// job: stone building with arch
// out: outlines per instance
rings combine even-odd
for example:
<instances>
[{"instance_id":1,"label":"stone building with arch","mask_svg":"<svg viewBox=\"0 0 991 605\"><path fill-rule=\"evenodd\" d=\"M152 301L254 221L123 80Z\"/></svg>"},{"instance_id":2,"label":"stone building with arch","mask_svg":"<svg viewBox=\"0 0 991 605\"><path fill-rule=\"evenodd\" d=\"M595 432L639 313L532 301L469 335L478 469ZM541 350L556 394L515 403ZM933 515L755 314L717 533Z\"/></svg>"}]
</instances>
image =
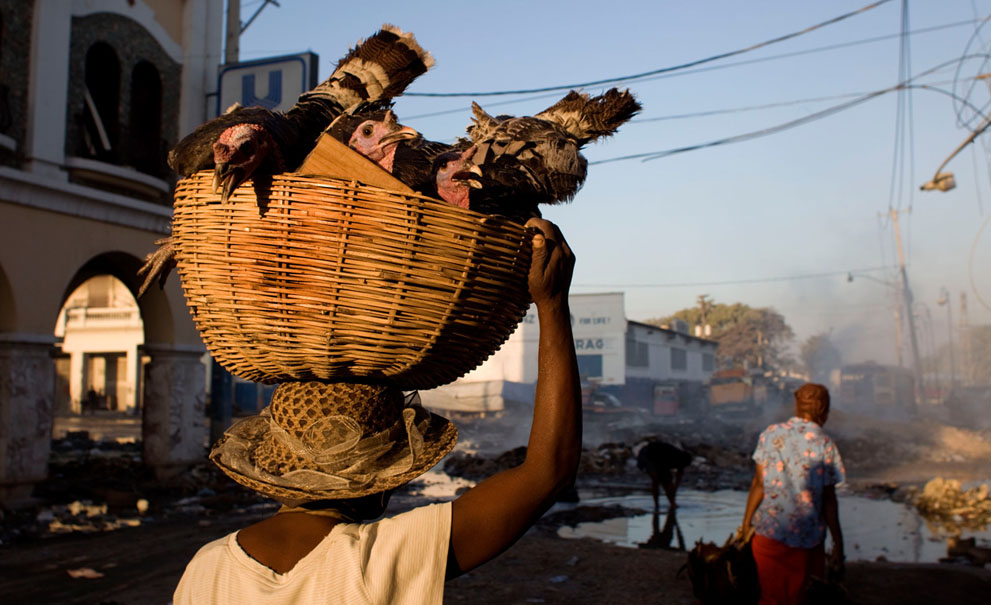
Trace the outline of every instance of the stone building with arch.
<instances>
[{"instance_id":1,"label":"stone building with arch","mask_svg":"<svg viewBox=\"0 0 991 605\"><path fill-rule=\"evenodd\" d=\"M215 94L223 28L223 0L0 0L0 502L28 496L34 483L46 477L56 388L55 359L61 354L54 333L64 303L78 287L94 276L113 276L136 295L140 280L136 273L146 255L169 230L173 181L165 162L166 153L179 138L210 117L211 95ZM160 289L154 286L137 301L142 326L140 387L143 401L142 437L144 461L163 475L203 457L206 439L204 347L187 311L177 276Z\"/></svg>"}]
</instances>

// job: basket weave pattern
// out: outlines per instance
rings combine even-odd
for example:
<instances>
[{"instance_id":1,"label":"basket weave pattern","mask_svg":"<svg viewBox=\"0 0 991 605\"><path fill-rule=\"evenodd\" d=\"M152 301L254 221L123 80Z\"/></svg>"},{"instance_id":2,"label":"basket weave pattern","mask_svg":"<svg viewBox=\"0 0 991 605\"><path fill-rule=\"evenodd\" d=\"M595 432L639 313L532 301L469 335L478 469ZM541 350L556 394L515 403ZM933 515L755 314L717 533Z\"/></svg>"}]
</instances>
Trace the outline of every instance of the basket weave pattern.
<instances>
[{"instance_id":1,"label":"basket weave pattern","mask_svg":"<svg viewBox=\"0 0 991 605\"><path fill-rule=\"evenodd\" d=\"M214 358L231 372L246 379L265 383L312 380L386 382L405 389L425 389L451 382L479 365L508 338L529 307L527 284L530 250L523 226L507 220L458 209L435 200L362 185L342 179L284 174L275 176L260 206L250 183L239 188L224 205L211 189L212 171L203 171L179 182L175 194L172 238L186 299L199 332Z\"/></svg>"}]
</instances>

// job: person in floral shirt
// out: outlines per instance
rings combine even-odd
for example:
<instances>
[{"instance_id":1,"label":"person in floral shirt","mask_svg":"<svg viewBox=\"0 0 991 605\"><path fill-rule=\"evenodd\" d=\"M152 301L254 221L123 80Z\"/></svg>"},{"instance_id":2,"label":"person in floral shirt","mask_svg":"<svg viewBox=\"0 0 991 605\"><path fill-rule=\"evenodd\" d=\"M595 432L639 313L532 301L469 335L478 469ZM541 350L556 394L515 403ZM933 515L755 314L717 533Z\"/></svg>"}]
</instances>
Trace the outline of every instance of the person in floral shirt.
<instances>
[{"instance_id":1,"label":"person in floral shirt","mask_svg":"<svg viewBox=\"0 0 991 605\"><path fill-rule=\"evenodd\" d=\"M807 383L795 392L795 415L785 422L769 426L760 436L753 456L756 466L741 530L748 533L752 523L754 533L752 547L761 587L761 604L782 604L799 603L810 578L825 576L824 540L827 527L834 545L829 559L832 567L841 570L844 557L843 540L839 522L835 486L845 479L845 471L837 446L822 428L828 418L830 399L828 390L823 385Z\"/></svg>"}]
</instances>

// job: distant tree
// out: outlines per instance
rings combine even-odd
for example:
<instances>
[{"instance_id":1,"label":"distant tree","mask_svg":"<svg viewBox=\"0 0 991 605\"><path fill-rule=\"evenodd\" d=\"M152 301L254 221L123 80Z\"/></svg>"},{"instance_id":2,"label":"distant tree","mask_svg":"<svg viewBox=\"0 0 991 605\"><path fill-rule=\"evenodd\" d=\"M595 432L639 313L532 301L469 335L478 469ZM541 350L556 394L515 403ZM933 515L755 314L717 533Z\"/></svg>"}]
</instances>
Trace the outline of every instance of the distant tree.
<instances>
[{"instance_id":1,"label":"distant tree","mask_svg":"<svg viewBox=\"0 0 991 605\"><path fill-rule=\"evenodd\" d=\"M829 339L828 333L820 333L811 336L801 345L800 356L805 370L813 382L828 383L830 374L833 370L841 368L842 362L841 354Z\"/></svg>"},{"instance_id":2,"label":"distant tree","mask_svg":"<svg viewBox=\"0 0 991 605\"><path fill-rule=\"evenodd\" d=\"M705 321L711 328L711 339L719 343L716 356L721 367L739 366L778 369L787 363L787 347L795 334L781 314L771 308L754 308L741 303L724 304L705 301ZM701 325L703 309L698 306L681 310L668 317L648 320L650 324L661 326L670 324L673 318L681 319L691 326Z\"/></svg>"}]
</instances>

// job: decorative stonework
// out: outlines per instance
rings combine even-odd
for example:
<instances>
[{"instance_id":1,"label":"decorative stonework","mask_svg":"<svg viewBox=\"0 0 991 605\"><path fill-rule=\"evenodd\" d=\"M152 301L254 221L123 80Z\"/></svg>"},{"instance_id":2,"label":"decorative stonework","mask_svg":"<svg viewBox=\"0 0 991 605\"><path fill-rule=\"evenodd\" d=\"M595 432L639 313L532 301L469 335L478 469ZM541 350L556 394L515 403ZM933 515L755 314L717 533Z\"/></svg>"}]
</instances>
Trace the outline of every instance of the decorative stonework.
<instances>
[{"instance_id":1,"label":"decorative stonework","mask_svg":"<svg viewBox=\"0 0 991 605\"><path fill-rule=\"evenodd\" d=\"M29 497L34 483L46 478L52 428L55 372L52 357L52 345L28 343L0 342L0 503Z\"/></svg>"},{"instance_id":2,"label":"decorative stonework","mask_svg":"<svg viewBox=\"0 0 991 605\"><path fill-rule=\"evenodd\" d=\"M162 163L160 173L151 175L160 178L172 178L164 162L165 151L176 144L179 107L179 95L171 93L180 90L182 69L140 24L124 16L108 13L99 13L81 17L73 17L71 30L68 98L69 102L66 118L66 155L81 155L82 125L78 117L85 112L85 67L87 50L97 42L105 42L113 48L120 63L120 104L118 110L119 138L117 163L126 165L129 119L131 112L131 80L134 68L140 61L147 61L156 67L162 82Z\"/></svg>"},{"instance_id":3,"label":"decorative stonework","mask_svg":"<svg viewBox=\"0 0 991 605\"><path fill-rule=\"evenodd\" d=\"M145 347L142 351L152 357L146 366L143 382L144 388L143 433L143 458L145 463L153 468L159 476L165 476L185 465L203 460L206 454L205 446L208 430L206 416L205 367L201 360L202 353L194 353Z\"/></svg>"}]
</instances>

